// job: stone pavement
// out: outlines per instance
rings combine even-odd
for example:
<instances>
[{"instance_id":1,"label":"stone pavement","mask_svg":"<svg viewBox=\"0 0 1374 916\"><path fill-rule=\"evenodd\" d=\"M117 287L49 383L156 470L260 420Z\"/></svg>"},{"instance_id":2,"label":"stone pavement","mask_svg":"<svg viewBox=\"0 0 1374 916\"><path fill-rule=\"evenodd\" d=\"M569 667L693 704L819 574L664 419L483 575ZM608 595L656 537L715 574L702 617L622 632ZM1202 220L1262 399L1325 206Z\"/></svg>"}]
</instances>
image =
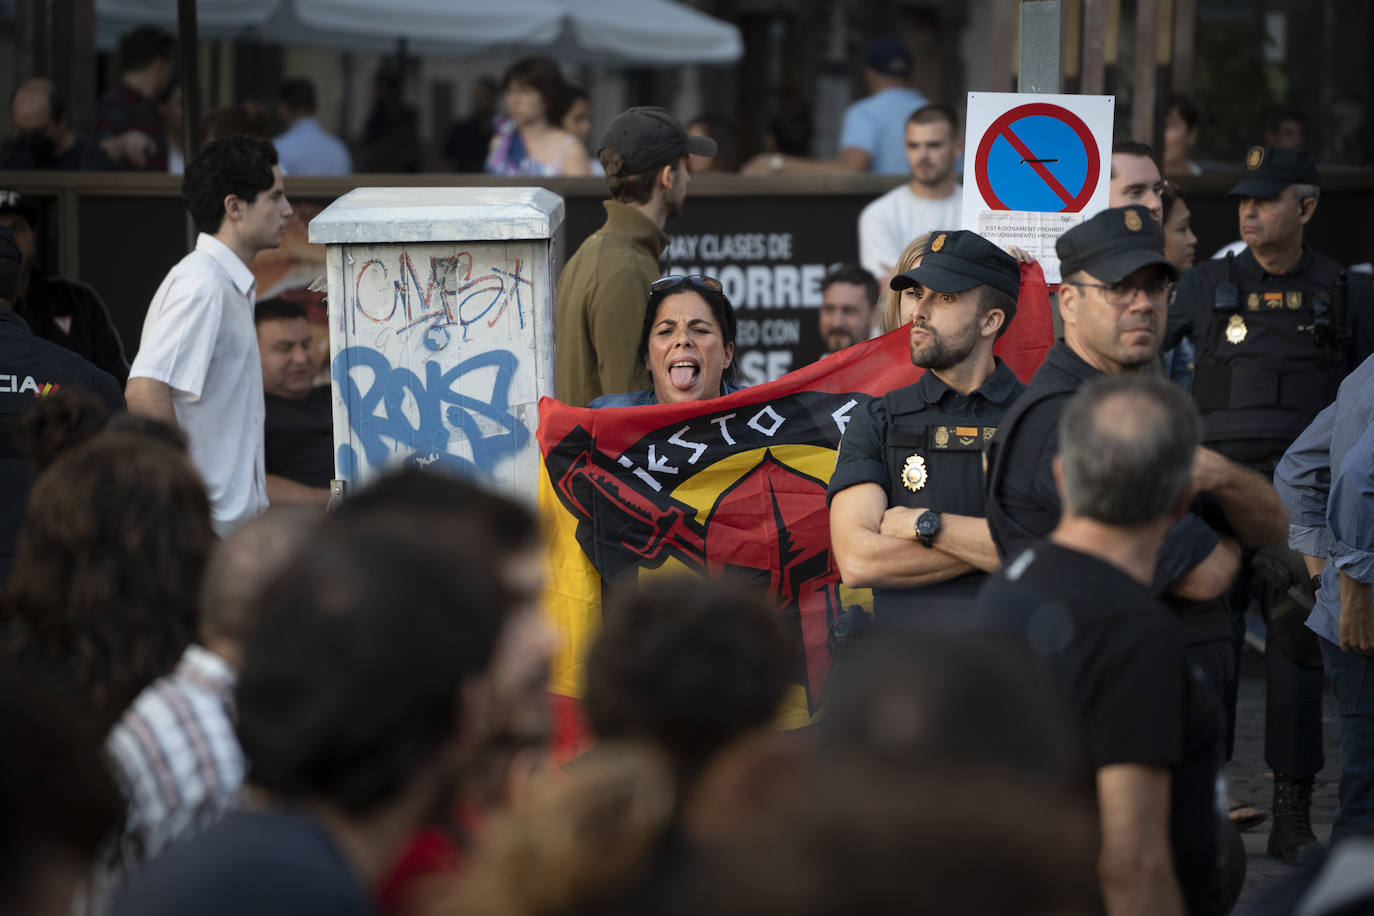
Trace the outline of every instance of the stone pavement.
<instances>
[{"instance_id":1,"label":"stone pavement","mask_svg":"<svg viewBox=\"0 0 1374 916\"><path fill-rule=\"evenodd\" d=\"M1272 803L1272 776L1264 759L1264 659L1247 647L1242 660L1238 702L1236 748L1227 772L1230 796L1235 800L1270 810ZM1325 766L1315 781L1312 814L1314 832L1323 843L1327 843L1337 807L1339 717L1328 685L1324 698L1323 727ZM1262 900L1268 890L1294 873L1294 869L1265 854L1271 819L1243 835L1247 852L1246 879L1238 907Z\"/></svg>"}]
</instances>

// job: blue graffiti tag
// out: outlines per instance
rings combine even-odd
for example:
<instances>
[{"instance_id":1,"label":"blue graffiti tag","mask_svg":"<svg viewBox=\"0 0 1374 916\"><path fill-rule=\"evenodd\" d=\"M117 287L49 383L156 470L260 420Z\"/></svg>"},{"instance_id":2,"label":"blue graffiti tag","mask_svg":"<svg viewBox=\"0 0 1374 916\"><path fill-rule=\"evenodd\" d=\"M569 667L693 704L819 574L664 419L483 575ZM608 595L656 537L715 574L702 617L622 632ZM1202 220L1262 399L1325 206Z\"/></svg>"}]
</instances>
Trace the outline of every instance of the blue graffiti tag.
<instances>
[{"instance_id":1,"label":"blue graffiti tag","mask_svg":"<svg viewBox=\"0 0 1374 916\"><path fill-rule=\"evenodd\" d=\"M424 382L407 367L393 367L385 355L369 347L355 346L341 350L334 359L332 370L334 381L346 404L349 424L371 468L383 468L396 453L408 453L404 463L424 466L435 463L463 475L489 474L501 461L525 448L531 433L510 410L509 391L518 366L518 358L508 350L493 350L477 354L444 371L438 361L426 361ZM492 367L497 371L488 403L455 390L456 384L465 374ZM337 459L342 476L353 483L359 480L360 462L351 444L340 445ZM468 442L472 457L471 461L448 450L455 435ZM358 368L370 369L374 378L366 391L362 391L352 372ZM502 431L483 436L474 414L501 425ZM417 422L412 424L403 407L408 392L417 406Z\"/></svg>"}]
</instances>

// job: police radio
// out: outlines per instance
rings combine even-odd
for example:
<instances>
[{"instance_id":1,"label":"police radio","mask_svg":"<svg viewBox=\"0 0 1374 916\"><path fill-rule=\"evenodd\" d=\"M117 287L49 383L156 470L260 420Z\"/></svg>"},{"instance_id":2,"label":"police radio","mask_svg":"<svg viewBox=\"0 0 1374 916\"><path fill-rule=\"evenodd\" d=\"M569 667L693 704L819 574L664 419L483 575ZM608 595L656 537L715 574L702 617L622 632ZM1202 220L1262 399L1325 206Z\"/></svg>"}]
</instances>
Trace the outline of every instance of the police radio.
<instances>
[{"instance_id":1,"label":"police radio","mask_svg":"<svg viewBox=\"0 0 1374 916\"><path fill-rule=\"evenodd\" d=\"M1299 330L1309 330L1316 344L1322 347L1337 345L1349 338L1351 334L1348 321L1348 294L1349 288L1347 271L1341 271L1329 294L1319 292L1312 297L1313 323Z\"/></svg>"},{"instance_id":2,"label":"police radio","mask_svg":"<svg viewBox=\"0 0 1374 916\"><path fill-rule=\"evenodd\" d=\"M1332 299L1332 319L1337 339L1342 341L1350 339L1352 333L1349 320L1349 280L1347 271L1341 270L1333 290Z\"/></svg>"}]
</instances>

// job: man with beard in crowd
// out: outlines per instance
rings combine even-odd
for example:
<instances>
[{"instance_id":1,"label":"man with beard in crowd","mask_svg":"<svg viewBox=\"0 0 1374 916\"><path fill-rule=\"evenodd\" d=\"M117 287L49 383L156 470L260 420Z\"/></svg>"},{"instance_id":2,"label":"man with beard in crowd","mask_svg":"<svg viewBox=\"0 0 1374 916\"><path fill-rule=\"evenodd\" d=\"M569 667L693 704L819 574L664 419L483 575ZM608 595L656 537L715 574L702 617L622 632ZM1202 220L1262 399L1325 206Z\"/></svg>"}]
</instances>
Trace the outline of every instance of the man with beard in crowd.
<instances>
[{"instance_id":1,"label":"man with beard in crowd","mask_svg":"<svg viewBox=\"0 0 1374 916\"><path fill-rule=\"evenodd\" d=\"M827 355L868 339L871 332L878 293L878 287L873 275L859 265L847 264L832 270L822 282L822 302L818 316L819 332Z\"/></svg>"},{"instance_id":2,"label":"man with beard in crowd","mask_svg":"<svg viewBox=\"0 0 1374 916\"><path fill-rule=\"evenodd\" d=\"M875 399L853 415L843 437L828 491L832 548L845 585L873 588L876 624L955 627L998 559L983 511L984 453L1005 413L1025 387L992 350L1015 314L1020 272L1016 259L982 237L969 231L938 231L920 266L892 278L891 287L908 295L921 288L911 328L911 362L927 371L918 382Z\"/></svg>"}]
</instances>

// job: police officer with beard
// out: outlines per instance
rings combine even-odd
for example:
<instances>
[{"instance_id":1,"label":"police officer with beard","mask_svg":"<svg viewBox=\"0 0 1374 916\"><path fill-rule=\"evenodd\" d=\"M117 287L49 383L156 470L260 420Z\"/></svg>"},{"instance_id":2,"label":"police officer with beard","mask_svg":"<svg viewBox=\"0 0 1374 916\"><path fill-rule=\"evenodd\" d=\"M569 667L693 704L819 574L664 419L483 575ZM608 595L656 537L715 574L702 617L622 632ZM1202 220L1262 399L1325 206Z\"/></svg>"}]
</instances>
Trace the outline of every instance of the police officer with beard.
<instances>
[{"instance_id":1,"label":"police officer with beard","mask_svg":"<svg viewBox=\"0 0 1374 916\"><path fill-rule=\"evenodd\" d=\"M874 399L853 415L842 440L828 490L832 550L846 586L873 588L875 624L943 628L960 625L987 573L1000 565L984 514L984 454L1002 418L1025 387L992 350L1015 314L1020 271L1016 259L972 231L935 231L920 266L891 278L891 288L916 299L911 332L911 362L927 370L918 382Z\"/></svg>"},{"instance_id":2,"label":"police officer with beard","mask_svg":"<svg viewBox=\"0 0 1374 916\"><path fill-rule=\"evenodd\" d=\"M1354 282L1337 262L1304 246L1302 233L1318 207L1318 175L1309 157L1302 150L1253 147L1247 155L1245 174L1229 194L1239 198L1239 226L1246 248L1238 254L1200 264L1181 275L1171 313L1168 348L1188 334L1197 352L1193 393L1204 422L1204 441L1210 448L1269 477L1290 443L1335 396L1340 381L1368 352L1367 282ZM1274 823L1267 852L1292 864L1319 845L1311 829L1309 811L1314 776L1323 766L1321 731L1322 661L1316 638L1304 625L1313 603L1314 588L1301 558L1282 544L1246 554L1243 571L1227 601L1239 616L1255 598L1267 622L1266 762L1274 769Z\"/></svg>"}]
</instances>

